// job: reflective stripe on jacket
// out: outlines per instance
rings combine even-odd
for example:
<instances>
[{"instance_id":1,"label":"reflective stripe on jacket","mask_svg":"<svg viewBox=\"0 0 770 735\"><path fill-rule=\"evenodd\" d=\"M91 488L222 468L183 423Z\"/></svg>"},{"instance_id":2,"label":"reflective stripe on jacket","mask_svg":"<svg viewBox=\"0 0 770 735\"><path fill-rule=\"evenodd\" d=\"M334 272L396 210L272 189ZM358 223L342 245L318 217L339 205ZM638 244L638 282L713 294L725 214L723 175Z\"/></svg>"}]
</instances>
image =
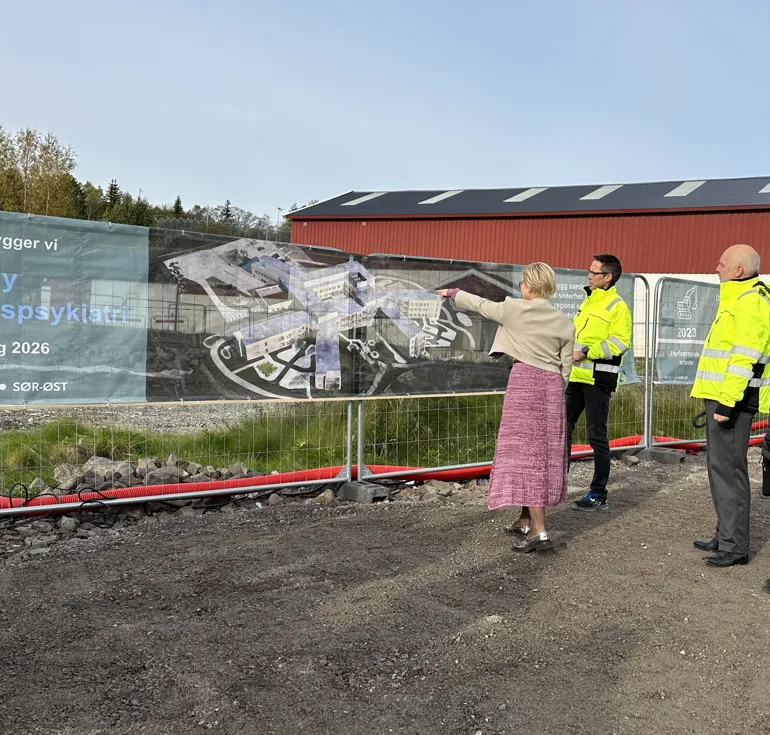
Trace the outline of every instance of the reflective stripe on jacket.
<instances>
[{"instance_id":1,"label":"reflective stripe on jacket","mask_svg":"<svg viewBox=\"0 0 770 735\"><path fill-rule=\"evenodd\" d=\"M767 286L756 277L721 283L719 307L702 350L691 395L696 398L715 400L719 405L716 412L726 416L737 406L755 412L763 401L767 411L770 406L770 293Z\"/></svg>"},{"instance_id":2,"label":"reflective stripe on jacket","mask_svg":"<svg viewBox=\"0 0 770 735\"><path fill-rule=\"evenodd\" d=\"M617 386L623 354L630 349L632 338L632 318L630 310L614 286L606 290L585 288L586 297L574 319L576 329L575 351L588 347L587 359L573 365L570 378L571 382L601 385L613 391Z\"/></svg>"}]
</instances>

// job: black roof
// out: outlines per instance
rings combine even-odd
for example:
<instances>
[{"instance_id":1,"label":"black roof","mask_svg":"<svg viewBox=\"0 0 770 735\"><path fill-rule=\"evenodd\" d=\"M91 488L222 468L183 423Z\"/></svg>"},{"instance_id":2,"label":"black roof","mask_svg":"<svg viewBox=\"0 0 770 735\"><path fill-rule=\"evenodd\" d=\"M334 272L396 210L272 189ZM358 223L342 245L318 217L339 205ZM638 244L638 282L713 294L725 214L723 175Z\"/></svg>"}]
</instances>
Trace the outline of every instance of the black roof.
<instances>
[{"instance_id":1,"label":"black roof","mask_svg":"<svg viewBox=\"0 0 770 735\"><path fill-rule=\"evenodd\" d=\"M320 217L341 218L500 215L687 209L715 209L741 207L770 207L770 176L735 179L700 179L614 185L590 185L471 190L390 191L351 191L328 200L289 213L287 217L302 219Z\"/></svg>"}]
</instances>

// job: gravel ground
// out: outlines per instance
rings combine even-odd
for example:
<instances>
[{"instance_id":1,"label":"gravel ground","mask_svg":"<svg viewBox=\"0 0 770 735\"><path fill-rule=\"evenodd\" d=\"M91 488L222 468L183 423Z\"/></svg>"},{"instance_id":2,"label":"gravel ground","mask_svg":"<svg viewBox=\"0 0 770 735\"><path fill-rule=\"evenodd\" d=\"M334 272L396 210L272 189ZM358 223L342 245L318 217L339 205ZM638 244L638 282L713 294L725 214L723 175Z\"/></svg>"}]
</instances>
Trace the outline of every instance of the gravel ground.
<instances>
[{"instance_id":1,"label":"gravel ground","mask_svg":"<svg viewBox=\"0 0 770 735\"><path fill-rule=\"evenodd\" d=\"M329 507L303 501L200 514L176 511L62 542L28 559L15 554L0 564L0 668L7 686L0 702L0 732L10 735L183 734L212 731L224 733L465 734L713 734L770 732L770 596L761 591L769 573L770 503L755 493L752 564L723 570L708 568L690 542L711 532L713 517L702 457L691 457L680 466L614 463L609 513L579 514L564 506L547 514L558 547L552 552L516 556L502 527L512 514L486 511L482 492L460 489L448 497L429 492L429 500ZM586 485L590 465L575 464L570 482L577 493ZM760 474L758 452L751 451L755 486Z\"/></svg>"},{"instance_id":2,"label":"gravel ground","mask_svg":"<svg viewBox=\"0 0 770 735\"><path fill-rule=\"evenodd\" d=\"M41 408L8 409L0 410L0 429L25 429L41 425L54 420L75 419L81 424L91 426L119 426L126 429L144 430L150 433L169 433L182 434L233 426L246 419L256 419L269 412L278 410L278 403L222 403L208 402L204 404L155 404L105 406L101 404L93 406L61 409Z\"/></svg>"}]
</instances>

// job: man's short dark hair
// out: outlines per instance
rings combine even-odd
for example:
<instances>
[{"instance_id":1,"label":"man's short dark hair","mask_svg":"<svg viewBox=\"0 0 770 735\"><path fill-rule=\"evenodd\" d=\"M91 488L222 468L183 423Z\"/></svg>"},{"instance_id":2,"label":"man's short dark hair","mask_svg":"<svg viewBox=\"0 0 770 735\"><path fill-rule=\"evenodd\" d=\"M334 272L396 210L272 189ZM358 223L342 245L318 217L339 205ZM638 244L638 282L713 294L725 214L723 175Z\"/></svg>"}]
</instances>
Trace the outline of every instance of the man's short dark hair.
<instances>
[{"instance_id":1,"label":"man's short dark hair","mask_svg":"<svg viewBox=\"0 0 770 735\"><path fill-rule=\"evenodd\" d=\"M615 256L611 254L601 254L593 256L594 260L602 264L602 270L606 273L612 275L612 285L614 286L620 278L622 274L622 266L620 260Z\"/></svg>"}]
</instances>

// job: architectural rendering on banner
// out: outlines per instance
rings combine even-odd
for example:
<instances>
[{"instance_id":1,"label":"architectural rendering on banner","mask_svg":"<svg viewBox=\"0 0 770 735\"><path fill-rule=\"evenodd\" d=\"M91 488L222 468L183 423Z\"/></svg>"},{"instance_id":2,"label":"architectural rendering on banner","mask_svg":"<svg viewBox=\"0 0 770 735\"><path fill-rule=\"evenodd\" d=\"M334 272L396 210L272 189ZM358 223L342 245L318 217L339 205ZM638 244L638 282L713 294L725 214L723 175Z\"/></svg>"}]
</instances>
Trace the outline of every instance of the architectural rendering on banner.
<instances>
[{"instance_id":1,"label":"architectural rendering on banner","mask_svg":"<svg viewBox=\"0 0 770 735\"><path fill-rule=\"evenodd\" d=\"M377 361L380 356L378 345L391 355L390 360L407 361L426 357L429 335L417 320L438 321L443 301L434 291L420 288L384 288L360 262L351 259L334 265L313 260L299 248L240 238L214 248L182 254L166 261L166 266L177 268L183 277L198 284L209 296L226 324L226 334L210 343L216 362L222 373L239 382L247 381L250 386L284 394L281 390L309 386L305 377L312 366L312 385L318 391L339 391L342 386L342 365L340 343L344 341L348 350ZM366 341L344 335L365 328L372 330Z\"/></svg>"}]
</instances>

